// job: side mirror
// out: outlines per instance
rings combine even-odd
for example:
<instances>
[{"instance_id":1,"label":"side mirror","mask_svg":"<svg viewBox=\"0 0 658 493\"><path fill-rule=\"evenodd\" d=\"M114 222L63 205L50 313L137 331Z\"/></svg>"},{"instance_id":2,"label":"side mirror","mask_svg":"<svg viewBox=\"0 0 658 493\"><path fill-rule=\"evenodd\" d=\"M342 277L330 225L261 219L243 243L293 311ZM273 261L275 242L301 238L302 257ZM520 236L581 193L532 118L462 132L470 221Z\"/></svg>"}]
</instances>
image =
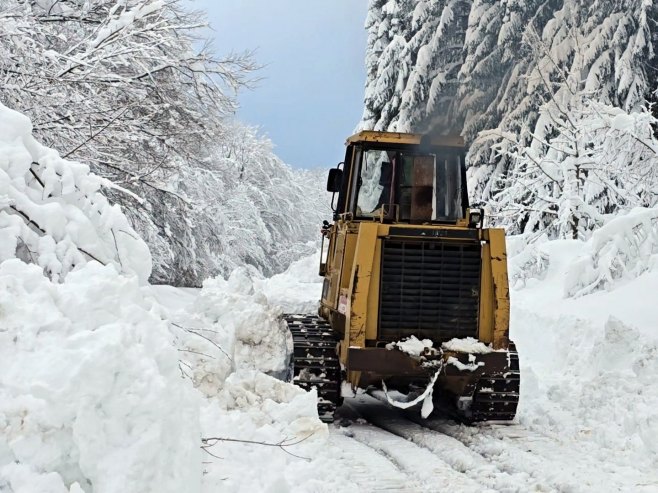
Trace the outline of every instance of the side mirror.
<instances>
[{"instance_id":1,"label":"side mirror","mask_svg":"<svg viewBox=\"0 0 658 493\"><path fill-rule=\"evenodd\" d=\"M338 168L329 169L329 173L327 181L327 186L326 188L328 192L332 192L334 193L339 192L341 187L342 181L343 170Z\"/></svg>"}]
</instances>

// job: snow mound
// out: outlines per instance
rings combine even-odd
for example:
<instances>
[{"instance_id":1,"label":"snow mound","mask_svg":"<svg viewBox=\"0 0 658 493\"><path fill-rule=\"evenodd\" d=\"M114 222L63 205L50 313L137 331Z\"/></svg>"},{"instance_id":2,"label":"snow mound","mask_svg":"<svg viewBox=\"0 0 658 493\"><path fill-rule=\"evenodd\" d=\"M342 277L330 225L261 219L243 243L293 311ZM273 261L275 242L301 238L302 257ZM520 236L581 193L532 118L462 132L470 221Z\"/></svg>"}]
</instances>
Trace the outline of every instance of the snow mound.
<instances>
[{"instance_id":1,"label":"snow mound","mask_svg":"<svg viewBox=\"0 0 658 493\"><path fill-rule=\"evenodd\" d=\"M530 244L528 235L516 235L507 238L508 265L508 274L510 287L524 287L529 279L542 279L548 267L548 257L541 249L541 244L548 240L543 236L536 238Z\"/></svg>"},{"instance_id":2,"label":"snow mound","mask_svg":"<svg viewBox=\"0 0 658 493\"><path fill-rule=\"evenodd\" d=\"M178 333L178 345L182 350L181 358L185 372L192 380L195 386L207 396L215 396L231 373L240 370L255 370L284 379L288 370L288 363L292 350L292 340L282 319L280 310L270 305L265 295L255 285L247 269L241 268L234 271L227 280L220 277L206 280L197 299L181 313L170 315L180 329Z\"/></svg>"},{"instance_id":3,"label":"snow mound","mask_svg":"<svg viewBox=\"0 0 658 493\"><path fill-rule=\"evenodd\" d=\"M120 276L114 267L91 262L68 274L61 284L47 279L40 267L14 259L0 263L0 362L0 475L13 491L85 492L146 491L178 492L198 490L200 484L199 417L200 401L192 389L180 376L177 353L169 327L158 314L159 308L143 296L136 277Z\"/></svg>"},{"instance_id":4,"label":"snow mound","mask_svg":"<svg viewBox=\"0 0 658 493\"><path fill-rule=\"evenodd\" d=\"M476 354L487 354L493 352L493 349L489 346L472 337L468 337L462 339L454 338L446 342L442 343L442 349L447 351Z\"/></svg>"},{"instance_id":5,"label":"snow mound","mask_svg":"<svg viewBox=\"0 0 658 493\"><path fill-rule=\"evenodd\" d=\"M397 349L412 356L419 356L424 352L425 348L432 348L434 342L429 339L420 340L415 336L412 335L404 340L393 342L386 345L386 349L390 350Z\"/></svg>"},{"instance_id":6,"label":"snow mound","mask_svg":"<svg viewBox=\"0 0 658 493\"><path fill-rule=\"evenodd\" d=\"M616 217L592 234L583 251L572 263L565 281L565 295L577 297L603 289L611 290L617 282L634 278L646 271L658 267L658 208L636 208L625 215Z\"/></svg>"},{"instance_id":7,"label":"snow mound","mask_svg":"<svg viewBox=\"0 0 658 493\"><path fill-rule=\"evenodd\" d=\"M257 282L258 286L262 289L271 304L277 306L286 313L307 314L317 314L322 291L323 278L319 276L320 255L319 250L316 254L302 258L291 264L285 272Z\"/></svg>"},{"instance_id":8,"label":"snow mound","mask_svg":"<svg viewBox=\"0 0 658 493\"><path fill-rule=\"evenodd\" d=\"M151 271L151 257L147 246L132 228L118 206L112 206L100 192L101 186L114 186L108 181L90 173L88 166L63 159L54 150L44 147L33 138L31 122L27 117L0 104L0 261L18 257L25 261L39 265L50 278L60 281L71 271L91 260L116 267L120 272L137 275L142 283L147 281Z\"/></svg>"},{"instance_id":9,"label":"snow mound","mask_svg":"<svg viewBox=\"0 0 658 493\"><path fill-rule=\"evenodd\" d=\"M348 478L336 478L336 471L345 466L340 461L342 452L330 443L327 426L318 419L316 391L308 392L272 376L282 376L287 373L292 341L280 320L280 309L269 304L261 288L264 280L250 277L255 273L239 268L227 279L217 278L206 281L196 300L190 301L187 294L181 296L179 309L169 303L167 316L177 326L182 369L206 397L201 409L201 435L205 440L202 491L284 491L296 492L336 490L355 491ZM170 290L150 287L162 299L175 300ZM285 284L292 287L300 278L295 276ZM294 295L298 290L293 289L286 292Z\"/></svg>"},{"instance_id":10,"label":"snow mound","mask_svg":"<svg viewBox=\"0 0 658 493\"><path fill-rule=\"evenodd\" d=\"M522 377L518 421L527 428L563 441L574 441L603 463L608 463L610 450L614 450L616 467L622 466L636 469L655 470L658 464L658 388L654 383L658 378L658 338L656 331L658 316L652 305L658 286L658 273L651 270L638 271L611 286L613 291L601 290L575 298L564 298L564 282L573 271L574 259L590 258L594 245L602 245L601 238L611 238L610 230L602 230L595 240L585 243L573 240L557 240L542 244L542 250L548 258L548 267L543 280L536 280L523 288L511 291L511 337L518 345ZM627 256L627 262L644 261L633 257L637 251L623 249L626 240L621 235L612 241ZM640 218L648 212L635 212L636 224L644 224ZM625 223L631 218L624 216L617 218ZM614 220L609 223L614 231L617 227Z\"/></svg>"}]
</instances>

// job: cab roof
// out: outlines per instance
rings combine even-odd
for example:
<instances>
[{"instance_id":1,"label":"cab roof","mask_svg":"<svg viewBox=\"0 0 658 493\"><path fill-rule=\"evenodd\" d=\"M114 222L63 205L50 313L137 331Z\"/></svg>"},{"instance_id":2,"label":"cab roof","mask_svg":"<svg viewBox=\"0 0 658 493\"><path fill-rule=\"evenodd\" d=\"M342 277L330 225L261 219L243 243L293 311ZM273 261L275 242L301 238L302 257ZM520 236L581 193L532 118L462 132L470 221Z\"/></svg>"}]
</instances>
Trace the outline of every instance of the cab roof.
<instances>
[{"instance_id":1,"label":"cab roof","mask_svg":"<svg viewBox=\"0 0 658 493\"><path fill-rule=\"evenodd\" d=\"M389 132L367 131L362 131L349 137L346 142L346 145L357 143L372 142L392 144L420 145L423 138L422 134L403 133ZM430 145L434 146L464 148L465 146L463 138L458 135L449 135L447 136L436 136L431 138Z\"/></svg>"}]
</instances>

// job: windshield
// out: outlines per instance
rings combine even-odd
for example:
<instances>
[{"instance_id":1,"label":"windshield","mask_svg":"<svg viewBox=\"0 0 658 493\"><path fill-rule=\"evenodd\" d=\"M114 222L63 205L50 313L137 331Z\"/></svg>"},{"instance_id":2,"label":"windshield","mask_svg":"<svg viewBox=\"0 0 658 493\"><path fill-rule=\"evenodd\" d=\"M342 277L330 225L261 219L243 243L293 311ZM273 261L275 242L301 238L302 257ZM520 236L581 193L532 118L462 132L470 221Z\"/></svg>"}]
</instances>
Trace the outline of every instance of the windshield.
<instances>
[{"instance_id":1,"label":"windshield","mask_svg":"<svg viewBox=\"0 0 658 493\"><path fill-rule=\"evenodd\" d=\"M420 223L434 221L453 221L463 217L461 167L459 156L454 154L401 152L397 150L372 150L363 151L360 172L357 181L357 192L355 213L356 217L385 217L392 220Z\"/></svg>"}]
</instances>

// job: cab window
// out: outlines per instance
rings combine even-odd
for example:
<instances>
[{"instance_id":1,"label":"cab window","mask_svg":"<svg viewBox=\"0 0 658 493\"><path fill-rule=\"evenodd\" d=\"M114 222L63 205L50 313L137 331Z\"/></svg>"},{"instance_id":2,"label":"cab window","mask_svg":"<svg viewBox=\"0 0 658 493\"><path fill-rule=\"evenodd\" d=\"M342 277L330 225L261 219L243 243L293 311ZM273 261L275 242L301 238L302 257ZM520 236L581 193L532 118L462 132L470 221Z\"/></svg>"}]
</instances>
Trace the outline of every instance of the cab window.
<instances>
[{"instance_id":1,"label":"cab window","mask_svg":"<svg viewBox=\"0 0 658 493\"><path fill-rule=\"evenodd\" d=\"M463 217L461 163L458 155L447 153L422 153L385 149L370 149L362 151L350 202L356 218L375 218L382 217L394 221L418 223L437 221L453 221Z\"/></svg>"}]
</instances>

